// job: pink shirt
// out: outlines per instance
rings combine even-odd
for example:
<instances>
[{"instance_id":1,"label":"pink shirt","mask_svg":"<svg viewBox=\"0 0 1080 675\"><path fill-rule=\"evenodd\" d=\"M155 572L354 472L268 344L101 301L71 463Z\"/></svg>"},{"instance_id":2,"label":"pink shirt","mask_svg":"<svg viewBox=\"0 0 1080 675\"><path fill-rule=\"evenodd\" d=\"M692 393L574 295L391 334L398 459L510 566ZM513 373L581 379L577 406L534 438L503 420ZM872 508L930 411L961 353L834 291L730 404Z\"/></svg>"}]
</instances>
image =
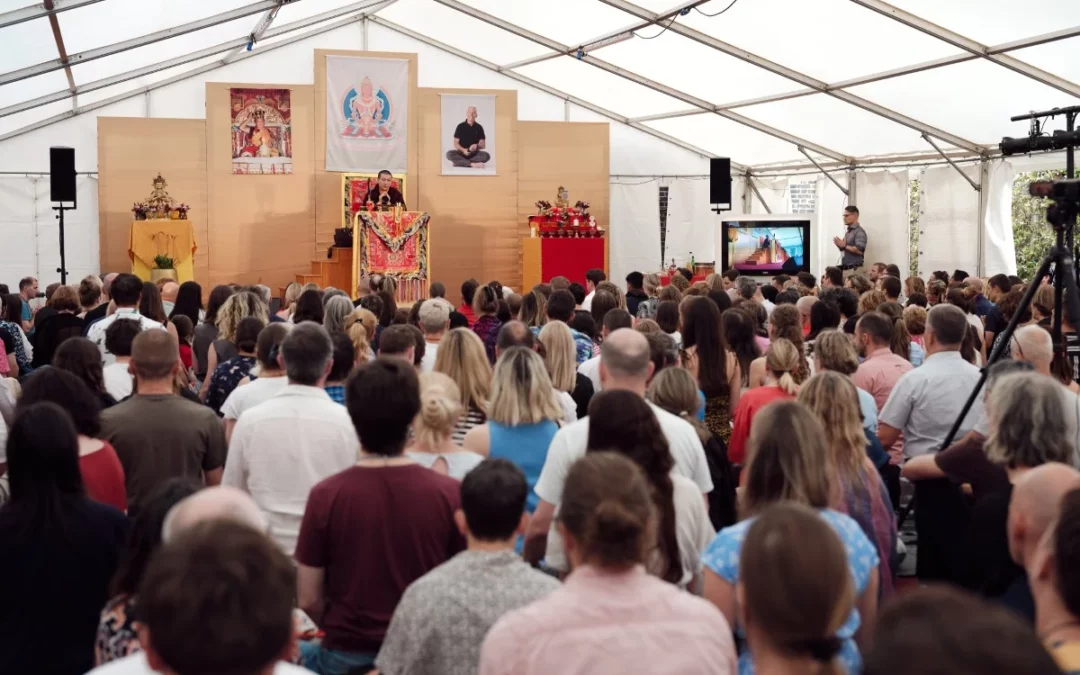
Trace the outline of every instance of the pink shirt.
<instances>
[{"instance_id":1,"label":"pink shirt","mask_svg":"<svg viewBox=\"0 0 1080 675\"><path fill-rule=\"evenodd\" d=\"M888 399L890 394L900 377L913 369L912 365L907 359L895 354L887 347L883 347L876 350L868 355L852 377L856 387L863 389L870 393L873 397L880 413Z\"/></svg>"},{"instance_id":2,"label":"pink shirt","mask_svg":"<svg viewBox=\"0 0 1080 675\"><path fill-rule=\"evenodd\" d=\"M488 634L482 646L479 675L571 675L601 673L664 673L668 675L734 675L737 671L737 658L730 626L715 606L647 573L641 565L626 573L607 573L587 565L572 572L562 587L543 599L502 616Z\"/></svg>"}]
</instances>

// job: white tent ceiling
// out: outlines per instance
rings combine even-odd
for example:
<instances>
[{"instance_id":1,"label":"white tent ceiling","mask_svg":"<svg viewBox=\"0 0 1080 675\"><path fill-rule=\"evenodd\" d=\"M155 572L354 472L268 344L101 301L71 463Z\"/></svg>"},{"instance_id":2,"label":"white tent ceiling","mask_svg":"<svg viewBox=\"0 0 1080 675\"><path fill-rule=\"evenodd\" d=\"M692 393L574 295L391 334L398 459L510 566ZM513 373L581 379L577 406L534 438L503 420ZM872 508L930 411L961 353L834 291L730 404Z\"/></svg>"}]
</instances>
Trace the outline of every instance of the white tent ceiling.
<instances>
[{"instance_id":1,"label":"white tent ceiling","mask_svg":"<svg viewBox=\"0 0 1080 675\"><path fill-rule=\"evenodd\" d=\"M1011 115L1080 103L1080 2L1061 0L827 0L512 0L52 0L29 6L24 0L0 0L0 141L277 47L357 21L369 21L418 39L604 115L706 155L730 156L740 169L789 170L810 167L806 153L822 166L872 165L935 154L930 140L953 158L993 157L1002 135L1025 136L1027 125L1008 121ZM1062 128L1060 117L1046 129Z\"/></svg>"}]
</instances>

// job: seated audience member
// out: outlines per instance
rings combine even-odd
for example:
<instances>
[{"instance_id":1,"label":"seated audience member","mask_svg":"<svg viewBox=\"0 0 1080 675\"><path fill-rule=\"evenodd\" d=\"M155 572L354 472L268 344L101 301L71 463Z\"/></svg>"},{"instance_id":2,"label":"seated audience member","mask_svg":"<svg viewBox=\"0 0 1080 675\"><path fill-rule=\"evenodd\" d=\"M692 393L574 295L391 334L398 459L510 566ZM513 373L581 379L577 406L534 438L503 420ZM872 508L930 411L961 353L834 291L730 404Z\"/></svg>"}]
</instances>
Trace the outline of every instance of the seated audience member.
<instances>
[{"instance_id":1,"label":"seated audience member","mask_svg":"<svg viewBox=\"0 0 1080 675\"><path fill-rule=\"evenodd\" d=\"M522 470L530 488L526 510L532 514L539 499L533 491L545 462L548 450L557 431L563 412L542 359L533 351L524 347L512 347L502 354L495 366L488 409L487 422L469 431L464 438L463 447L485 457L508 459Z\"/></svg>"},{"instance_id":2,"label":"seated audience member","mask_svg":"<svg viewBox=\"0 0 1080 675\"><path fill-rule=\"evenodd\" d=\"M559 672L592 672L602 663L604 672L663 672L690 675L725 675L734 673L737 667L730 623L704 601L646 573L644 566L655 543L655 512L648 481L631 461L612 453L594 452L568 466L558 524L573 571L564 584L545 598L502 617L488 633L481 651L479 673L526 675Z\"/></svg>"},{"instance_id":3,"label":"seated audience member","mask_svg":"<svg viewBox=\"0 0 1080 675\"><path fill-rule=\"evenodd\" d=\"M218 339L219 333L217 322L220 313L225 303L234 293L233 289L227 285L218 285L211 290L203 320L196 324L194 332L193 350L196 382L201 386L207 375L209 353L212 349L213 343ZM295 303L295 299L290 306L290 312ZM299 285L297 285L297 298L299 294Z\"/></svg>"},{"instance_id":4,"label":"seated audience member","mask_svg":"<svg viewBox=\"0 0 1080 675\"><path fill-rule=\"evenodd\" d=\"M907 330L904 318L904 310L902 306L894 302L886 302L879 306L878 310L892 321L893 332L890 344L890 351L910 361L913 367L919 367L925 361L925 351L922 345L914 341Z\"/></svg>"},{"instance_id":5,"label":"seated audience member","mask_svg":"<svg viewBox=\"0 0 1080 675\"><path fill-rule=\"evenodd\" d=\"M870 393L873 397L879 413L884 407L893 389L901 377L913 369L911 362L894 353L890 347L894 330L893 322L885 315L875 311L865 313L859 318L855 331L855 345L859 355L864 359L852 377L857 387Z\"/></svg>"},{"instance_id":6,"label":"seated audience member","mask_svg":"<svg viewBox=\"0 0 1080 675\"><path fill-rule=\"evenodd\" d=\"M362 447L357 464L317 484L310 491L296 548L297 574L297 603L326 634L321 644L302 643L303 665L317 673L339 675L373 665L394 610L407 586L466 547L453 519L460 505L459 482L418 465L403 454L411 424L421 406L416 369L397 360L382 358L361 367L350 377L346 405Z\"/></svg>"},{"instance_id":7,"label":"seated audience member","mask_svg":"<svg viewBox=\"0 0 1080 675\"><path fill-rule=\"evenodd\" d=\"M492 365L495 361L495 345L497 341L498 332L503 322L498 319L497 315L499 296L495 289L488 285L478 289L474 299L473 310L477 320L472 325L472 329L481 339L484 344L488 360Z\"/></svg>"},{"instance_id":8,"label":"seated audience member","mask_svg":"<svg viewBox=\"0 0 1080 675\"><path fill-rule=\"evenodd\" d=\"M483 344L473 331L466 329L453 329L446 336L441 344L436 361L435 370L450 377L458 386L464 411L454 430L453 441L460 445L468 431L485 423L492 377L492 368L486 357Z\"/></svg>"},{"instance_id":9,"label":"seated audience member","mask_svg":"<svg viewBox=\"0 0 1080 675\"><path fill-rule=\"evenodd\" d=\"M571 329L561 321L553 321L543 327L538 337L544 349L544 362L553 385L558 392L559 400L564 412L563 421L568 424L588 414L588 405L596 390L595 383L576 366L575 345Z\"/></svg>"},{"instance_id":10,"label":"seated audience member","mask_svg":"<svg viewBox=\"0 0 1080 675\"><path fill-rule=\"evenodd\" d=\"M93 675L147 674L155 672L182 673L256 673L270 675L298 675L308 671L279 661L295 648L291 590L296 576L291 561L273 546L263 534L246 525L228 520L201 523L172 541L167 541L148 566L140 593L140 637L146 651L95 671Z\"/></svg>"},{"instance_id":11,"label":"seated audience member","mask_svg":"<svg viewBox=\"0 0 1080 675\"><path fill-rule=\"evenodd\" d=\"M441 299L445 299L446 295L446 287L444 283L436 281L431 283L429 289L429 298L433 299L437 298Z\"/></svg>"},{"instance_id":12,"label":"seated audience member","mask_svg":"<svg viewBox=\"0 0 1080 675\"><path fill-rule=\"evenodd\" d=\"M603 393L596 397L590 407L591 418L587 452L611 451L629 458L642 470L648 483L657 515L656 544L646 563L647 570L652 574L669 582L699 593L701 588L701 555L715 535L698 487L692 480L672 472L674 461L658 422L648 403L635 393L619 390ZM552 568L567 571L566 561L555 560L553 547L549 546L547 561Z\"/></svg>"},{"instance_id":13,"label":"seated audience member","mask_svg":"<svg viewBox=\"0 0 1080 675\"><path fill-rule=\"evenodd\" d=\"M979 378L979 369L963 360L959 352L966 330L967 323L962 311L950 305L942 305L929 311L925 337L927 357L923 365L904 374L896 382L885 405L880 411L878 435L883 447L890 448L903 432L903 455L907 458L937 452ZM958 438L970 431L983 413L981 392L958 429ZM856 372L855 380L858 385L863 381ZM872 385L862 387L876 393Z\"/></svg>"},{"instance_id":14,"label":"seated audience member","mask_svg":"<svg viewBox=\"0 0 1080 675\"><path fill-rule=\"evenodd\" d=\"M844 642L837 635L853 608L855 597L843 543L827 522L814 511L801 504L782 502L765 508L747 529L739 560L741 575L736 591L739 617L758 672L813 673L837 673L845 671L837 659Z\"/></svg>"},{"instance_id":15,"label":"seated audience member","mask_svg":"<svg viewBox=\"0 0 1080 675\"><path fill-rule=\"evenodd\" d=\"M220 416L222 416L221 407L243 379L249 377L258 360L256 352L259 333L265 328L265 322L259 318L249 317L240 321L236 329L235 337L236 355L220 363L209 377L208 390L205 398L206 404Z\"/></svg>"},{"instance_id":16,"label":"seated audience member","mask_svg":"<svg viewBox=\"0 0 1080 675\"><path fill-rule=\"evenodd\" d=\"M129 516L136 517L146 496L162 483L173 477L186 477L210 485L220 484L227 449L222 424L215 413L207 407L184 399L174 393L174 378L180 366L176 338L165 331L142 331L133 341L131 366L136 380L137 394L101 414L102 438L114 447L125 471ZM146 452L146 448L154 448L153 454Z\"/></svg>"},{"instance_id":17,"label":"seated audience member","mask_svg":"<svg viewBox=\"0 0 1080 675\"><path fill-rule=\"evenodd\" d=\"M709 515L715 531L735 523L737 519L735 491L737 480L727 455L727 449L722 440L705 426L693 412L700 407L698 386L689 372L682 368L664 368L655 375L650 383L646 396L647 400L666 411L687 421L694 427L704 448L710 475L715 487L707 496Z\"/></svg>"},{"instance_id":18,"label":"seated audience member","mask_svg":"<svg viewBox=\"0 0 1080 675\"><path fill-rule=\"evenodd\" d=\"M249 410L236 424L230 444L222 483L250 494L271 523L270 535L286 554L293 555L309 491L319 482L355 464L358 450L357 438L346 409L334 401L323 388L332 366L333 345L324 328L303 322L288 333L281 346L280 358L289 382L276 396Z\"/></svg>"},{"instance_id":19,"label":"seated audience member","mask_svg":"<svg viewBox=\"0 0 1080 675\"><path fill-rule=\"evenodd\" d=\"M1069 465L1051 462L1032 469L1016 481L1009 507L1007 529L1008 547L1012 560L1024 570L1035 606L1034 619L1038 627L1040 623L1039 594L1039 584L1046 581L1046 574L1040 576L1039 563L1039 547L1054 536L1053 529L1068 494L1080 488L1080 471ZM1043 620L1041 625L1045 628L1053 628Z\"/></svg>"},{"instance_id":20,"label":"seated audience member","mask_svg":"<svg viewBox=\"0 0 1080 675\"><path fill-rule=\"evenodd\" d=\"M814 358L816 372L834 371L853 379L860 365L857 353L849 338L838 330L823 331L815 343ZM873 434L876 438L877 422L877 407L873 396L866 390L856 387L863 427L867 434Z\"/></svg>"},{"instance_id":21,"label":"seated audience member","mask_svg":"<svg viewBox=\"0 0 1080 675\"><path fill-rule=\"evenodd\" d=\"M705 425L726 442L730 439L732 417L737 409L741 391L741 373L738 359L725 346L723 336L720 310L710 301L702 298L693 298L683 302L680 308L681 312L682 338L681 359L683 366L693 375L705 397Z\"/></svg>"},{"instance_id":22,"label":"seated audience member","mask_svg":"<svg viewBox=\"0 0 1080 675\"><path fill-rule=\"evenodd\" d=\"M193 332L194 328L190 318L181 314L170 320L170 324L176 331L176 336L178 340L180 358L185 374L190 386L194 364L193 349Z\"/></svg>"},{"instance_id":23,"label":"seated audience member","mask_svg":"<svg viewBox=\"0 0 1080 675\"><path fill-rule=\"evenodd\" d=\"M680 322L680 317L679 304L672 301L661 301L658 306L655 318L656 321L665 334L669 335L675 342L676 348L681 350L682 342L682 337L679 330Z\"/></svg>"},{"instance_id":24,"label":"seated audience member","mask_svg":"<svg viewBox=\"0 0 1080 675\"><path fill-rule=\"evenodd\" d=\"M206 368L207 374L200 387L199 396L201 400L206 401L211 388L211 380L217 372L218 365L238 356L238 336L240 324L246 319L256 319L265 327L268 316L268 308L256 294L244 291L240 291L227 298L217 314L217 336L208 347ZM314 292L308 302L319 309L318 324L322 323L322 303ZM298 305L297 313L303 312L304 296L302 295ZM250 363L254 365L254 345L251 345ZM257 340L258 330L255 334Z\"/></svg>"},{"instance_id":25,"label":"seated audience member","mask_svg":"<svg viewBox=\"0 0 1080 675\"><path fill-rule=\"evenodd\" d=\"M473 304L476 292L479 287L479 283L474 279L471 278L463 282L461 289L462 302L456 311L465 316L468 321L468 327L471 328L476 321L476 316L473 310Z\"/></svg>"},{"instance_id":26,"label":"seated audience member","mask_svg":"<svg viewBox=\"0 0 1080 675\"><path fill-rule=\"evenodd\" d=\"M298 324L305 321L310 321L321 325L325 316L325 309L323 301L323 294L317 290L306 290L301 293L297 300L296 306L291 317L292 323Z\"/></svg>"},{"instance_id":27,"label":"seated audience member","mask_svg":"<svg viewBox=\"0 0 1080 675\"><path fill-rule=\"evenodd\" d=\"M406 455L418 463L439 473L460 480L485 459L481 455L463 448L453 442L452 435L462 412L460 393L456 384L446 375L436 372L420 374L420 411L413 422L413 440Z\"/></svg>"},{"instance_id":28,"label":"seated audience member","mask_svg":"<svg viewBox=\"0 0 1080 675\"><path fill-rule=\"evenodd\" d=\"M890 495L867 451L867 437L861 423L856 389L849 379L839 373L827 371L815 375L800 388L797 399L818 417L825 432L829 463L832 468L840 497L832 506L854 519L868 539L875 544L880 562L879 567L881 599L887 599L894 593L895 569L892 559L897 545L897 528Z\"/></svg>"},{"instance_id":29,"label":"seated audience member","mask_svg":"<svg viewBox=\"0 0 1080 675\"><path fill-rule=\"evenodd\" d=\"M356 364L355 349L351 340L347 334L339 330L329 332L332 348L331 369L322 388L336 404L345 405L345 382Z\"/></svg>"},{"instance_id":30,"label":"seated audience member","mask_svg":"<svg viewBox=\"0 0 1080 675\"><path fill-rule=\"evenodd\" d=\"M799 312L801 323L801 327L804 339L808 337L811 330L810 321L811 310L818 300L816 296L810 295L801 296L795 304L796 308Z\"/></svg>"},{"instance_id":31,"label":"seated audience member","mask_svg":"<svg viewBox=\"0 0 1080 675\"><path fill-rule=\"evenodd\" d=\"M627 286L626 293L627 311L634 317L638 316L638 311L640 307L640 303L649 299L650 295L644 291L644 275L640 272L632 272L625 277Z\"/></svg>"},{"instance_id":32,"label":"seated audience member","mask_svg":"<svg viewBox=\"0 0 1080 675\"><path fill-rule=\"evenodd\" d=\"M68 414L55 403L44 402L22 406L17 413L6 445L11 490L10 499L0 510L0 625L4 628L0 646L0 672L78 675L92 669L94 662L94 637L100 611L108 597L108 586L125 541L126 521L122 512L86 498L80 472L78 434Z\"/></svg>"},{"instance_id":33,"label":"seated audience member","mask_svg":"<svg viewBox=\"0 0 1080 675\"><path fill-rule=\"evenodd\" d=\"M103 295L103 286L102 281L97 275L89 275L81 280L76 290L80 309L77 316L84 319L84 332L85 330L85 320L88 313L96 308L101 302Z\"/></svg>"},{"instance_id":34,"label":"seated audience member","mask_svg":"<svg viewBox=\"0 0 1080 675\"><path fill-rule=\"evenodd\" d=\"M113 281L110 287L111 300L115 305L115 311L92 324L88 320L87 338L98 347L103 364L107 366L115 360L105 347L105 335L109 326L116 320L127 319L138 321L142 330L163 328L161 323L141 314L139 309L141 297L144 289L143 282L133 274L119 274Z\"/></svg>"},{"instance_id":35,"label":"seated audience member","mask_svg":"<svg viewBox=\"0 0 1080 675\"><path fill-rule=\"evenodd\" d=\"M278 322L282 325L269 324L259 333L255 351L257 360L258 376L254 379L248 378L247 382L242 381L228 396L221 409L226 437L226 441L230 440L236 424L244 412L274 397L286 387L288 382L285 371L280 362L280 354L281 344L292 328L292 324Z\"/></svg>"},{"instance_id":36,"label":"seated audience member","mask_svg":"<svg viewBox=\"0 0 1080 675\"><path fill-rule=\"evenodd\" d=\"M660 280L658 275L654 273L643 275L642 282L642 289L646 297L638 299L637 310L634 316L638 319L652 319L655 315L658 302L658 295L661 288Z\"/></svg>"},{"instance_id":37,"label":"seated audience member","mask_svg":"<svg viewBox=\"0 0 1080 675\"><path fill-rule=\"evenodd\" d=\"M902 288L902 282L898 277L890 276L884 276L879 282L880 289L885 295L888 301L896 303L900 303L900 299Z\"/></svg>"},{"instance_id":38,"label":"seated audience member","mask_svg":"<svg viewBox=\"0 0 1080 675\"><path fill-rule=\"evenodd\" d=\"M579 311L575 314L572 295L567 291L555 291L547 301L545 309L549 321L560 321L570 325L575 344L577 365L579 366L594 355L594 335L596 328L595 318L592 330L583 332L581 326L574 328L579 320L584 321L584 317L589 316L589 312ZM533 329L534 336L539 334L539 328Z\"/></svg>"},{"instance_id":39,"label":"seated audience member","mask_svg":"<svg viewBox=\"0 0 1080 675\"><path fill-rule=\"evenodd\" d=\"M1030 619L1034 619L1034 609L1024 570L1011 559L1007 535L1007 521L1015 484L1032 469L1050 462L1069 463L1074 457L1073 437L1069 432L1057 382L1032 372L1003 376L995 385L985 407L990 426L985 448L989 461L1005 468L1010 484L1005 490L986 495L973 506L966 550L968 555L961 582L985 597L999 601Z\"/></svg>"},{"instance_id":40,"label":"seated audience member","mask_svg":"<svg viewBox=\"0 0 1080 675\"><path fill-rule=\"evenodd\" d=\"M791 306L779 307L768 316L768 331L770 343L782 339L786 339L796 348L798 363L791 373L795 383L800 384L812 375L810 364L806 356L806 347L803 337L801 315L793 303ZM749 381L749 388L753 389L763 385L767 376L767 368L766 357L763 356L751 363L751 371Z\"/></svg>"},{"instance_id":41,"label":"seated audience member","mask_svg":"<svg viewBox=\"0 0 1080 675\"><path fill-rule=\"evenodd\" d=\"M513 347L525 347L536 352L538 340L536 336L522 321L515 320L505 323L501 326L496 346L496 359L500 358L502 353Z\"/></svg>"},{"instance_id":42,"label":"seated audience member","mask_svg":"<svg viewBox=\"0 0 1080 675\"><path fill-rule=\"evenodd\" d=\"M426 346L421 366L421 372L428 373L434 371L438 348L441 341L449 329L452 307L447 301L429 301L424 303L419 313L420 327L423 333Z\"/></svg>"},{"instance_id":43,"label":"seated audience member","mask_svg":"<svg viewBox=\"0 0 1080 675\"><path fill-rule=\"evenodd\" d=\"M546 303L547 297L538 290L534 290L524 296L519 314L515 317L531 329L534 327L541 327L547 322L546 309Z\"/></svg>"},{"instance_id":44,"label":"seated audience member","mask_svg":"<svg viewBox=\"0 0 1080 675\"><path fill-rule=\"evenodd\" d=\"M162 542L162 532L166 515L177 503L199 490L200 486L189 479L177 478L165 482L150 496L144 509L132 523L126 546L109 589L111 597L101 613L95 644L95 663L99 666L128 656L142 650L135 627L138 590L149 561Z\"/></svg>"},{"instance_id":45,"label":"seated audience member","mask_svg":"<svg viewBox=\"0 0 1080 675\"><path fill-rule=\"evenodd\" d=\"M103 368L103 377L107 393L117 401L124 400L132 394L133 377L130 371L131 350L132 342L141 331L139 323L132 320L119 320L113 322L106 331L105 339L106 349L114 355L115 362Z\"/></svg>"},{"instance_id":46,"label":"seated audience member","mask_svg":"<svg viewBox=\"0 0 1080 675\"><path fill-rule=\"evenodd\" d=\"M733 427L728 448L728 457L733 464L743 464L747 459L747 444L755 417L764 408L775 401L794 399L799 389L793 374L799 367L801 354L796 346L786 339L781 338L774 340L765 356L765 376L762 386L751 389L741 396L733 420Z\"/></svg>"},{"instance_id":47,"label":"seated audience member","mask_svg":"<svg viewBox=\"0 0 1080 675\"><path fill-rule=\"evenodd\" d=\"M927 315L925 308L915 305L909 305L903 309L903 318L905 326L910 336L911 341L919 346L925 354L925 345L924 338Z\"/></svg>"},{"instance_id":48,"label":"seated audience member","mask_svg":"<svg viewBox=\"0 0 1080 675\"><path fill-rule=\"evenodd\" d=\"M95 354L95 347L88 339L79 337L68 339L56 349L52 362L52 367L72 373L86 383L95 396L99 399L103 408L110 408L116 405L117 399L110 395L106 388L100 352Z\"/></svg>"},{"instance_id":49,"label":"seated audience member","mask_svg":"<svg viewBox=\"0 0 1080 675\"><path fill-rule=\"evenodd\" d=\"M1080 567L1080 490L1074 489L1060 499L1060 507L1054 515L1055 519L1039 542L1037 549L1026 563L1036 605L1036 630L1046 648L1054 658L1064 674L1073 675L1080 671L1080 588L1078 584Z\"/></svg>"},{"instance_id":50,"label":"seated audience member","mask_svg":"<svg viewBox=\"0 0 1080 675\"><path fill-rule=\"evenodd\" d=\"M375 358L374 347L377 332L379 328L377 315L370 310L363 308L356 308L345 320L344 329L353 342L354 350L358 364L367 363Z\"/></svg>"},{"instance_id":51,"label":"seated audience member","mask_svg":"<svg viewBox=\"0 0 1080 675\"><path fill-rule=\"evenodd\" d=\"M916 292L909 295L905 303L905 307L917 306L925 310L929 308L930 304L925 293Z\"/></svg>"},{"instance_id":52,"label":"seated audience member","mask_svg":"<svg viewBox=\"0 0 1080 675\"><path fill-rule=\"evenodd\" d=\"M51 316L44 317L40 316L44 310L40 311L35 319L33 367L37 368L50 364L56 348L68 338L81 336L85 325L84 320L77 315L79 308L79 301L75 288L68 286L60 286L53 294L47 306L53 310Z\"/></svg>"},{"instance_id":53,"label":"seated audience member","mask_svg":"<svg viewBox=\"0 0 1080 675\"><path fill-rule=\"evenodd\" d=\"M907 675L937 673L957 675L983 675L987 673L1008 673L1016 675L1055 675L1060 672L1051 657L1040 644L1031 627L1013 613L955 588L942 585L914 589L888 604L877 618L872 646L866 653L864 675Z\"/></svg>"},{"instance_id":54,"label":"seated audience member","mask_svg":"<svg viewBox=\"0 0 1080 675\"><path fill-rule=\"evenodd\" d=\"M324 309L323 325L327 332L343 331L345 318L353 311L354 307L352 302L347 295L337 295L330 298L325 302Z\"/></svg>"},{"instance_id":55,"label":"seated audience member","mask_svg":"<svg viewBox=\"0 0 1080 675\"><path fill-rule=\"evenodd\" d=\"M732 353L739 365L740 381L740 388L744 390L748 388L750 373L750 368L753 361L762 355L761 349L756 339L755 328L755 319L749 312L740 307L724 311L721 317L722 332L727 349Z\"/></svg>"},{"instance_id":56,"label":"seated audience member","mask_svg":"<svg viewBox=\"0 0 1080 675\"><path fill-rule=\"evenodd\" d=\"M619 308L619 302L617 297L612 293L602 288L598 288L590 312L598 328L602 327L604 319L608 312Z\"/></svg>"},{"instance_id":57,"label":"seated audience member","mask_svg":"<svg viewBox=\"0 0 1080 675\"><path fill-rule=\"evenodd\" d=\"M784 401L767 406L755 418L749 444L748 462L743 474L743 492L740 506L744 521L720 531L705 553L705 597L718 607L733 626L736 621L736 588L740 581L740 557L748 529L755 521L755 517L768 506L780 502L793 502L812 508L839 536L845 548L848 569L854 584L855 604L835 636L842 642L837 654L846 671L852 673L859 672L861 661L855 638L861 637L860 626L873 626L879 594L879 558L875 547L852 518L829 508L838 487L830 469L824 431L818 419L798 402ZM745 650L740 656L740 672L752 672L751 654Z\"/></svg>"},{"instance_id":58,"label":"seated audience member","mask_svg":"<svg viewBox=\"0 0 1080 675\"><path fill-rule=\"evenodd\" d=\"M379 356L398 358L411 364L415 360L416 342L412 332L407 325L392 325L383 330L379 343Z\"/></svg>"},{"instance_id":59,"label":"seated audience member","mask_svg":"<svg viewBox=\"0 0 1080 675\"><path fill-rule=\"evenodd\" d=\"M809 316L809 331L805 338L808 353L812 356L816 341L822 332L839 328L841 324L841 315L838 307L833 300L820 299L812 303Z\"/></svg>"},{"instance_id":60,"label":"seated audience member","mask_svg":"<svg viewBox=\"0 0 1080 675\"><path fill-rule=\"evenodd\" d=\"M586 272L586 284L585 289L587 293L580 305L581 309L586 312L590 312L592 308L592 303L594 299L597 285L606 279L606 275L604 271L600 269L591 269Z\"/></svg>"},{"instance_id":61,"label":"seated audience member","mask_svg":"<svg viewBox=\"0 0 1080 675\"><path fill-rule=\"evenodd\" d=\"M127 509L124 471L113 447L108 442L99 440L101 404L84 382L71 373L55 368L47 368L36 372L28 378L23 388L16 410L41 402L51 402L63 408L70 416L78 436L79 456L79 466L86 495L94 501L111 506L122 512Z\"/></svg>"},{"instance_id":62,"label":"seated audience member","mask_svg":"<svg viewBox=\"0 0 1080 675\"><path fill-rule=\"evenodd\" d=\"M542 557L548 534L553 525L555 508L560 504L567 472L571 464L585 454L589 437L590 419L586 417L560 429L551 442L535 491L540 500L529 524L525 555L527 561L534 562ZM643 398L654 367L650 357L649 344L645 336L632 330L623 329L613 332L603 344L601 359L601 379L604 391L628 390ZM712 492L713 486L701 441L693 427L687 422L653 405L649 405L659 422L674 459L675 472L694 481L704 495Z\"/></svg>"},{"instance_id":63,"label":"seated audience member","mask_svg":"<svg viewBox=\"0 0 1080 675\"><path fill-rule=\"evenodd\" d=\"M633 327L633 318L627 311L616 308L607 312L604 317L601 332L601 342L616 330ZM600 391L601 387L599 375L599 369L600 355L595 355L578 366L578 372L589 379L592 383L594 391Z\"/></svg>"},{"instance_id":64,"label":"seated audience member","mask_svg":"<svg viewBox=\"0 0 1080 675\"><path fill-rule=\"evenodd\" d=\"M465 476L461 486L461 509L455 515L455 523L467 540L468 548L408 586L397 607L376 661L379 672L385 675L435 675L477 673L481 644L491 628L503 615L545 597L561 586L554 578L530 568L514 552L514 539L524 533L527 516L523 513L529 488L521 471L507 460L494 459L484 461Z\"/></svg>"}]
</instances>

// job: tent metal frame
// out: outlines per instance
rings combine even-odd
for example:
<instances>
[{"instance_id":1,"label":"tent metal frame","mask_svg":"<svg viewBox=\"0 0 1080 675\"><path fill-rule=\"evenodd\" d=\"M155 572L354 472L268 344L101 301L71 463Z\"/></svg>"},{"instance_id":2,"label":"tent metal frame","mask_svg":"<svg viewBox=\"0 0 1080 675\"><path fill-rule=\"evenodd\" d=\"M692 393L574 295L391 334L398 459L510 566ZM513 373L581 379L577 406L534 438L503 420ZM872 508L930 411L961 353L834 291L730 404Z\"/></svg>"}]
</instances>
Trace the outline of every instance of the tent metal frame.
<instances>
[{"instance_id":1,"label":"tent metal frame","mask_svg":"<svg viewBox=\"0 0 1080 675\"><path fill-rule=\"evenodd\" d=\"M853 94L848 88L981 58L1070 95L1080 97L1080 85L1008 55L1012 51L1080 36L1080 25L993 46L983 44L879 0L850 0L854 3L959 48L963 53L833 83L824 82L679 23L678 16L710 0L689 0L658 14L625 0L598 0L638 19L636 23L575 45L566 45L455 0L434 1L546 48L548 53L506 65L495 64L377 16L376 12L397 0L365 0L286 25L272 27L281 6L301 0L264 0L160 31L66 56L56 14L95 4L103 0L48 0L0 14L0 28L41 18L52 21L60 58L0 74L0 86L64 68L70 88L0 108L1 117L72 98L72 111L40 121L0 136L0 141L209 72L219 67L361 21L365 48L369 21L564 100L567 106L576 105L707 158L715 154L650 127L645 122L711 113L795 145L810 163L795 160L750 166L732 163L733 175L772 175L814 168L836 182L829 172L943 158L955 167L958 161L982 161L985 177L987 160L1000 156L993 147L981 145ZM664 25L666 30L803 85L803 89L720 105L710 102L595 57L590 53L634 37L636 31L651 25ZM801 97L823 93L916 131L936 149L936 154L916 153L853 157L734 112L738 108ZM694 106L690 109L637 117L625 116L515 72L518 68L563 56L574 58L604 71ZM75 85L70 67L259 13L260 19L248 36L81 85ZM79 107L77 96L225 52L224 58L157 83ZM346 18L248 52L248 45L341 17ZM953 147L942 149L934 139Z\"/></svg>"}]
</instances>

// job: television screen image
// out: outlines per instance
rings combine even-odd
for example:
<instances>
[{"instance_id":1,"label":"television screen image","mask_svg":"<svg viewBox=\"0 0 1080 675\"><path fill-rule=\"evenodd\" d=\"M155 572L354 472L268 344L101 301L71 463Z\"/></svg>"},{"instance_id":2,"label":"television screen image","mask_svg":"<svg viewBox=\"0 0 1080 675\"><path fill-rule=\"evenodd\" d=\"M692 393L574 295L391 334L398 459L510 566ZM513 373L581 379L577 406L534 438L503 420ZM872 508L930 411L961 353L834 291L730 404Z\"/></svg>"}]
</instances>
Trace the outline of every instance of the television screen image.
<instances>
[{"instance_id":1,"label":"television screen image","mask_svg":"<svg viewBox=\"0 0 1080 675\"><path fill-rule=\"evenodd\" d=\"M742 274L769 276L782 273L793 274L810 269L809 252L809 238L810 220L794 218L782 220L759 218L748 218L735 221L723 221L722 240L724 244L721 257L723 270L733 268Z\"/></svg>"}]
</instances>

